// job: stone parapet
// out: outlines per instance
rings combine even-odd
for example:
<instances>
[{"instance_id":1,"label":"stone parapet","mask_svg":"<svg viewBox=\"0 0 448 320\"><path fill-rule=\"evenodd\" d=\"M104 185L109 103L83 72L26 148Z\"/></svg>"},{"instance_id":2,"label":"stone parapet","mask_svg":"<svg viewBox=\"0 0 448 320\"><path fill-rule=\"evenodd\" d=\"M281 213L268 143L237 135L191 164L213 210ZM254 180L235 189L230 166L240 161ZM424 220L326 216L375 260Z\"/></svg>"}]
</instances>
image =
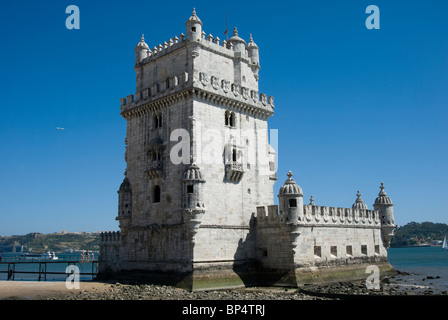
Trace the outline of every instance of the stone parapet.
<instances>
[{"instance_id":1,"label":"stone parapet","mask_svg":"<svg viewBox=\"0 0 448 320\"><path fill-rule=\"evenodd\" d=\"M109 243L110 244L116 243L120 241L121 241L121 235L120 231L111 231L107 232L101 232L100 237L100 242L106 245Z\"/></svg>"},{"instance_id":2,"label":"stone parapet","mask_svg":"<svg viewBox=\"0 0 448 320\"><path fill-rule=\"evenodd\" d=\"M304 205L303 215L299 215L297 223L296 224L305 226L308 225L321 225L347 227L374 227L379 228L381 227L381 223L378 211L374 210L345 208L308 205ZM268 206L266 215L266 207L263 206L257 207L257 223L262 225L286 223L286 214L279 214L277 206Z\"/></svg>"}]
</instances>

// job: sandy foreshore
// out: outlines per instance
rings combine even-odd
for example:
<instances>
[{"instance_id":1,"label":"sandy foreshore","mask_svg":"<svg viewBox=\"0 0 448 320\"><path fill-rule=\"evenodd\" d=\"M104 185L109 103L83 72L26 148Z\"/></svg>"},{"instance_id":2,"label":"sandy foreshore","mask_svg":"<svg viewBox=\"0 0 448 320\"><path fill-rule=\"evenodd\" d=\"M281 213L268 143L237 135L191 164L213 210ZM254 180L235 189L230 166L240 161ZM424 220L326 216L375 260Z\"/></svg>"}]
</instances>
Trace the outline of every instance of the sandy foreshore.
<instances>
[{"instance_id":1,"label":"sandy foreshore","mask_svg":"<svg viewBox=\"0 0 448 320\"><path fill-rule=\"evenodd\" d=\"M46 299L57 296L61 297L64 295L70 295L72 291L97 292L105 292L110 289L110 284L99 282L80 282L80 289L75 289L69 290L66 286L65 282L56 282L51 281L47 282L31 281L0 281L0 299Z\"/></svg>"}]
</instances>

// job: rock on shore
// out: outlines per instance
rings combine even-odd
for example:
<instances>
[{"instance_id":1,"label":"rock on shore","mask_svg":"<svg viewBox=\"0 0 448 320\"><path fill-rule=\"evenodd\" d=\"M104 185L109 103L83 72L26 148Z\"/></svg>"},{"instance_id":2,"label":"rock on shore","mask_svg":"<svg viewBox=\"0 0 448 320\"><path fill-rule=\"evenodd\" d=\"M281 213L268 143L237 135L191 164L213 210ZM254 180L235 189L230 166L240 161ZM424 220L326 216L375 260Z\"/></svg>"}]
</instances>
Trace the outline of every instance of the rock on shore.
<instances>
[{"instance_id":1,"label":"rock on shore","mask_svg":"<svg viewBox=\"0 0 448 320\"><path fill-rule=\"evenodd\" d=\"M174 287L161 285L141 284L130 284L116 283L110 285L109 289L101 292L95 292L83 290L72 290L67 293L44 298L47 300L321 300L326 298L315 297L305 294L296 288L249 288L226 290L216 290L192 292Z\"/></svg>"},{"instance_id":2,"label":"rock on shore","mask_svg":"<svg viewBox=\"0 0 448 320\"><path fill-rule=\"evenodd\" d=\"M447 291L428 286L416 285L407 280L406 276L401 275L397 277L385 278L381 280L379 289L371 289L367 288L365 281L351 282L339 282L326 285L309 285L299 288L246 288L226 290L216 290L192 292L185 290L169 286L145 284L119 283L110 283L106 289L101 291L89 290L72 290L66 293L43 298L49 300L323 300L343 298L344 295L379 295L383 296L412 295L448 295ZM337 296L342 294L342 298Z\"/></svg>"}]
</instances>

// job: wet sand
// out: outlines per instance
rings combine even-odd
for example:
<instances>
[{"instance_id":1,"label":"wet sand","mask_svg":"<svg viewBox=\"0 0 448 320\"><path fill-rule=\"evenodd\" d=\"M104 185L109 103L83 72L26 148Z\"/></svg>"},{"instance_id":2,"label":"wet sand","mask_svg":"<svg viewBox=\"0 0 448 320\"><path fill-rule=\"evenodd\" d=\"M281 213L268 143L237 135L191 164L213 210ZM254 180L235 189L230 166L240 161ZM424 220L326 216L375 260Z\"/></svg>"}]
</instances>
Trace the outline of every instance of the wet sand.
<instances>
[{"instance_id":1,"label":"wet sand","mask_svg":"<svg viewBox=\"0 0 448 320\"><path fill-rule=\"evenodd\" d=\"M65 282L53 282L23 281L0 281L0 299L45 299L54 296L71 295L73 291L78 291L96 292L100 293L109 290L110 284L98 282L80 282L80 289L68 289Z\"/></svg>"}]
</instances>

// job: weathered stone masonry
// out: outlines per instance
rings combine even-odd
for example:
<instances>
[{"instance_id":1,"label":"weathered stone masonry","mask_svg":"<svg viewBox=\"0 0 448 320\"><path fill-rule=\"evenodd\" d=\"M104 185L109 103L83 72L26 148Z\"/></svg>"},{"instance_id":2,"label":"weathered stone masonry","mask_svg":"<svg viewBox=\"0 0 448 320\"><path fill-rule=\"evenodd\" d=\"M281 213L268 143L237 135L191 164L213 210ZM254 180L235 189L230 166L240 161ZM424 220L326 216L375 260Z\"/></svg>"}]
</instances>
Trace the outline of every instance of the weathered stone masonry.
<instances>
[{"instance_id":1,"label":"weathered stone masonry","mask_svg":"<svg viewBox=\"0 0 448 320\"><path fill-rule=\"evenodd\" d=\"M135 49L136 93L121 99L121 114L127 122L125 145L126 172L118 193L118 219L120 231L101 234L100 276L133 277L177 285L193 290L251 285L291 285L365 277L365 267L370 264L378 265L383 274L392 270L387 261L387 252L394 229L393 205L383 186L372 210L368 210L359 193L352 208L337 208L303 204L303 190L294 182L291 171L279 193L279 206L274 205L273 186L277 179L275 168L275 152L268 143L268 120L274 113L274 98L258 91L259 50L251 35L248 43L239 37L236 29L228 42L202 32L202 23L194 11L186 23L186 32L150 49L143 37ZM175 163L173 155L178 155L179 137L172 133L180 129L188 134L187 148L182 149L183 162ZM208 159L210 145L216 157ZM214 138L209 140L212 131Z\"/></svg>"}]
</instances>

